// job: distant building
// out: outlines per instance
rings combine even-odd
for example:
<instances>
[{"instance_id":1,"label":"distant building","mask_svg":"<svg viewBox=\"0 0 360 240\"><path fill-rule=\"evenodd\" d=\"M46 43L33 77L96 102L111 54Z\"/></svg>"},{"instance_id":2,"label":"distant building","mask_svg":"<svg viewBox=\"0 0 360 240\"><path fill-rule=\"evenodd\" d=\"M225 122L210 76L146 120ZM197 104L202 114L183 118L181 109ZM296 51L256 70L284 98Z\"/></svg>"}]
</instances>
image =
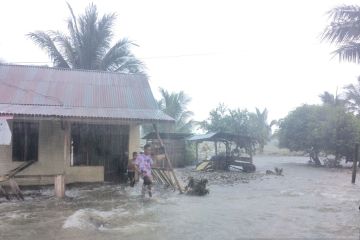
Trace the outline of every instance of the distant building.
<instances>
[{"instance_id":1,"label":"distant building","mask_svg":"<svg viewBox=\"0 0 360 240\"><path fill-rule=\"evenodd\" d=\"M162 132L159 135L162 140L167 153L172 163L173 167L183 167L187 164L186 157L186 139L193 134L185 133ZM159 141L155 132L151 132L142 138L147 140L146 141L152 145L154 155L154 159L158 167L162 167L166 168L169 167L165 158L163 149L161 149L161 145Z\"/></svg>"},{"instance_id":2,"label":"distant building","mask_svg":"<svg viewBox=\"0 0 360 240\"><path fill-rule=\"evenodd\" d=\"M144 123L153 123L172 124L174 120L159 110L145 75L139 74L126 74L96 71L59 69L46 67L11 65L0 65L0 115L1 123L8 123L12 135L8 145L0 145L0 176L26 161L36 162L19 174L28 176L17 181L21 184L46 184L54 182L52 178L47 178L46 175L64 174L66 183L114 181L118 178L119 172L124 170L128 160L129 154L140 149L140 125ZM8 129L2 126L0 132L8 139ZM0 144L7 143L6 138Z\"/></svg>"}]
</instances>

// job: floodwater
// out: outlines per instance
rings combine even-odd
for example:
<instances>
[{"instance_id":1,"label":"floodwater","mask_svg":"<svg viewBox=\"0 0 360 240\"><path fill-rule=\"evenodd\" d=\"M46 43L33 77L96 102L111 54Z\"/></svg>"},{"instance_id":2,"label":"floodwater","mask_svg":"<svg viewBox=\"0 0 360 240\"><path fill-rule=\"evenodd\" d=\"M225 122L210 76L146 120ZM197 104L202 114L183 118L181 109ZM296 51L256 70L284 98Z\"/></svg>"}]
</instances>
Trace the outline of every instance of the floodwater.
<instances>
[{"instance_id":1,"label":"floodwater","mask_svg":"<svg viewBox=\"0 0 360 240\"><path fill-rule=\"evenodd\" d=\"M52 197L53 193L51 188L26 193L38 194L40 196L28 196L25 202L0 202L0 240L38 239L36 240L63 239L89 240L96 239L106 240L117 239L205 239L210 240L214 239L285 238L315 238L327 239L332 238L359 239L360 213L358 209L360 202L360 175L358 185L351 185L351 169L333 169L317 168L306 165L307 159L300 157L256 157L255 162L259 174L275 167L284 168L284 176L261 175L246 182L242 181L233 184L209 183L210 194L204 197L192 197L157 188L152 199L141 199L139 185L135 188L125 188L115 185L82 186L67 191L68 199L58 200Z\"/></svg>"}]
</instances>

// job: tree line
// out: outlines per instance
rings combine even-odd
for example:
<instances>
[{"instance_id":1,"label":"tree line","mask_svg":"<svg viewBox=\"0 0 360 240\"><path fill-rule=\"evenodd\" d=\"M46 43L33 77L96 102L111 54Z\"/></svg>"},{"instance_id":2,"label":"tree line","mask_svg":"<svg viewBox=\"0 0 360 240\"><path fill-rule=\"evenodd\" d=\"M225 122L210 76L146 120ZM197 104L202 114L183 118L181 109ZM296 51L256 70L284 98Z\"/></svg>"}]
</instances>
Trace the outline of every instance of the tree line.
<instances>
[{"instance_id":1,"label":"tree line","mask_svg":"<svg viewBox=\"0 0 360 240\"><path fill-rule=\"evenodd\" d=\"M322 165L319 156L322 154L326 156L333 155L337 164L343 159L347 161L352 161L354 156L355 146L360 140L360 128L359 105L353 105L360 97L360 82L355 85L348 85L341 94L335 96L325 91L320 97L322 100L322 104L312 105L305 104L292 111L284 118L278 121L279 130L275 133L279 140L279 146L294 151L301 151L309 154L310 158L318 165Z\"/></svg>"}]
</instances>

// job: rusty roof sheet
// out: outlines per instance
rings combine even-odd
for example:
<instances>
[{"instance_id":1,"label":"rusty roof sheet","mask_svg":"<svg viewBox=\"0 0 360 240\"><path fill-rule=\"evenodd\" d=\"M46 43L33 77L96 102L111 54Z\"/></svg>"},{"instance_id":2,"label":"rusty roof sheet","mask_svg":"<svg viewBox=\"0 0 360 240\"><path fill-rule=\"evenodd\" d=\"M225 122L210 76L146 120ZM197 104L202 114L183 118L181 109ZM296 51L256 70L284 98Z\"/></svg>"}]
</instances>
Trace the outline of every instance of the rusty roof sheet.
<instances>
[{"instance_id":1,"label":"rusty roof sheet","mask_svg":"<svg viewBox=\"0 0 360 240\"><path fill-rule=\"evenodd\" d=\"M36 115L41 116L76 117L131 119L158 120L173 121L173 119L160 111L154 98L146 76L142 74L125 74L109 72L96 71L63 69L34 66L12 65L0 65L0 114Z\"/></svg>"}]
</instances>

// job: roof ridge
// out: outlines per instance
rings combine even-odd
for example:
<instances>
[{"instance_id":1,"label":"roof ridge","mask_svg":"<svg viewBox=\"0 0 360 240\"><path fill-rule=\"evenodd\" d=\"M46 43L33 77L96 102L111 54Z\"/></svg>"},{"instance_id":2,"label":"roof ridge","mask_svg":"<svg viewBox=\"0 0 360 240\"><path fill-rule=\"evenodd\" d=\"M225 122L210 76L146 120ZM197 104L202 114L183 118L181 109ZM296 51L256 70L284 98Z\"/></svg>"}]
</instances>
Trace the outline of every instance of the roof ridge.
<instances>
[{"instance_id":1,"label":"roof ridge","mask_svg":"<svg viewBox=\"0 0 360 240\"><path fill-rule=\"evenodd\" d=\"M76 108L98 109L129 109L125 107L113 107L107 106L103 107L97 106L83 106L69 105L63 104L65 105L55 104L33 104L15 103L1 103L0 101L0 105L4 105L23 106L36 106L49 107ZM131 110L139 111L148 110L156 110L163 111L159 108L132 108Z\"/></svg>"},{"instance_id":2,"label":"roof ridge","mask_svg":"<svg viewBox=\"0 0 360 240\"><path fill-rule=\"evenodd\" d=\"M78 72L84 72L103 73L109 74L124 75L138 75L145 76L146 78L146 74L142 73L129 73L115 72L100 70L82 69L66 68L56 67L52 67L40 65L29 65L23 64L25 65L20 64L2 63L0 63L0 66L22 67L25 68L35 68L44 69L61 71Z\"/></svg>"}]
</instances>

